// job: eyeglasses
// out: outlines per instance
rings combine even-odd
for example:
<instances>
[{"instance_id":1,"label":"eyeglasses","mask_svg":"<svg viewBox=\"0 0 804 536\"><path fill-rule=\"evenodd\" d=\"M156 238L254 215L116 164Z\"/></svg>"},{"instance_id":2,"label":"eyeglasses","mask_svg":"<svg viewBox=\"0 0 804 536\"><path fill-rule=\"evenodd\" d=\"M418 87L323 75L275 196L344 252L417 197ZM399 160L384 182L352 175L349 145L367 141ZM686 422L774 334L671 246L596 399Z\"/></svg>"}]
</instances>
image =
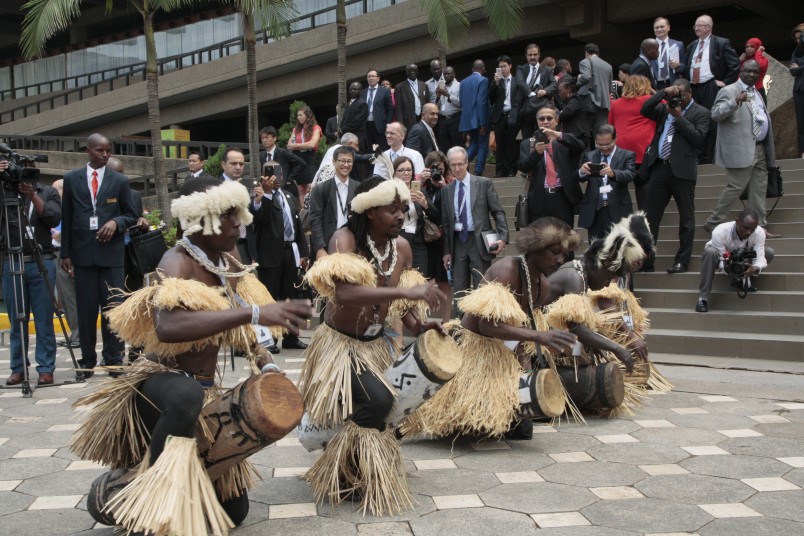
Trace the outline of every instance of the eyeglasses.
<instances>
[{"instance_id":1,"label":"eyeglasses","mask_svg":"<svg viewBox=\"0 0 804 536\"><path fill-rule=\"evenodd\" d=\"M466 167L468 164L468 162L458 162L456 163L450 163L449 166L452 169Z\"/></svg>"},{"instance_id":2,"label":"eyeglasses","mask_svg":"<svg viewBox=\"0 0 804 536\"><path fill-rule=\"evenodd\" d=\"M536 118L539 121L552 121L556 119L554 116L541 116Z\"/></svg>"},{"instance_id":3,"label":"eyeglasses","mask_svg":"<svg viewBox=\"0 0 804 536\"><path fill-rule=\"evenodd\" d=\"M396 172L402 174L409 174L413 173L413 170L411 169L397 169Z\"/></svg>"},{"instance_id":4,"label":"eyeglasses","mask_svg":"<svg viewBox=\"0 0 804 536\"><path fill-rule=\"evenodd\" d=\"M600 149L604 149L612 147L616 144L615 143L613 140L612 142L605 144L603 144L595 143L595 147Z\"/></svg>"},{"instance_id":5,"label":"eyeglasses","mask_svg":"<svg viewBox=\"0 0 804 536\"><path fill-rule=\"evenodd\" d=\"M695 29L700 28L704 28L712 26L709 24L696 24L692 27Z\"/></svg>"},{"instance_id":6,"label":"eyeglasses","mask_svg":"<svg viewBox=\"0 0 804 536\"><path fill-rule=\"evenodd\" d=\"M354 161L353 160L343 159L337 159L336 162L343 165L352 165Z\"/></svg>"}]
</instances>

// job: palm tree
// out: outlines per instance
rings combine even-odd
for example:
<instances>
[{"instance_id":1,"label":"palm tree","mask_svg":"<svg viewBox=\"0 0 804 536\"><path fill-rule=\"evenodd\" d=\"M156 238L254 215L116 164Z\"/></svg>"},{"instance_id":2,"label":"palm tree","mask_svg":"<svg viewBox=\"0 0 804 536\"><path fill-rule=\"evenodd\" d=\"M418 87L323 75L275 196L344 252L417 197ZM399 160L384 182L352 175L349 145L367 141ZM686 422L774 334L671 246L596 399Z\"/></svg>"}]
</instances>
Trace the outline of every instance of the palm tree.
<instances>
[{"instance_id":1,"label":"palm tree","mask_svg":"<svg viewBox=\"0 0 804 536\"><path fill-rule=\"evenodd\" d=\"M428 30L431 35L439 44L439 55L442 65L446 65L446 49L466 35L470 26L465 10L465 0L416 0L416 3L428 19ZM523 15L522 0L483 0L484 15L493 31L503 40L512 38L520 28Z\"/></svg>"},{"instance_id":2,"label":"palm tree","mask_svg":"<svg viewBox=\"0 0 804 536\"><path fill-rule=\"evenodd\" d=\"M346 42L347 28L345 4L345 0L337 0L336 7L337 59L338 99L337 109L336 113L338 118L338 130L340 130L340 123L343 113L346 108L347 95L346 84Z\"/></svg>"},{"instance_id":3,"label":"palm tree","mask_svg":"<svg viewBox=\"0 0 804 536\"><path fill-rule=\"evenodd\" d=\"M256 36L254 28L255 21L258 16L262 27L271 38L278 39L290 34L290 23L296 15L292 0L223 0L224 3L231 3L241 14L246 53L248 114L247 125L248 132L250 173L253 178L261 175L259 167L258 105L257 98Z\"/></svg>"},{"instance_id":4,"label":"palm tree","mask_svg":"<svg viewBox=\"0 0 804 536\"><path fill-rule=\"evenodd\" d=\"M129 4L143 17L146 48L146 86L148 115L154 165L154 174L159 208L165 222L172 222L167 178L164 174L159 103L157 57L154 35L154 15L159 12L168 12L194 3L193 0L128 0ZM22 8L26 13L23 21L20 43L24 58L30 59L40 56L45 50L47 41L56 33L69 27L81 14L81 0L29 0ZM113 0L106 0L106 13L112 12Z\"/></svg>"}]
</instances>

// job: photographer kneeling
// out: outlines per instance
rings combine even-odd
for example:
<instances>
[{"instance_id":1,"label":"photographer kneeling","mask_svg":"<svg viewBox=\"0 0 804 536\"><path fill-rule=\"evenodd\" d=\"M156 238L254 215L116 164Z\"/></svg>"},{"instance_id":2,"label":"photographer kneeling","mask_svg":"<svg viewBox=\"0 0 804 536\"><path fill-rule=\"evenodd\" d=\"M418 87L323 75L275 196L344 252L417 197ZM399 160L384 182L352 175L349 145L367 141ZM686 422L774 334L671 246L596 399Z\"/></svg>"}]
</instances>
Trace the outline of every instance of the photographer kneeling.
<instances>
[{"instance_id":1,"label":"photographer kneeling","mask_svg":"<svg viewBox=\"0 0 804 536\"><path fill-rule=\"evenodd\" d=\"M718 268L725 273L733 276L732 286L737 288L743 298L748 291L757 291L752 282L773 259L774 253L772 249L765 247L765 229L758 227L759 215L752 209L745 209L737 217L735 221L718 225L712 232L712 238L706 245L701 258L701 281L698 301L695 308L696 312L708 312L709 297L715 272Z\"/></svg>"},{"instance_id":2,"label":"photographer kneeling","mask_svg":"<svg viewBox=\"0 0 804 536\"><path fill-rule=\"evenodd\" d=\"M58 192L50 186L41 186L28 182L13 180L8 160L0 160L0 178L2 209L0 228L0 249L3 253L2 292L10 323L10 365L13 372L6 381L6 385L18 385L24 380L23 369L28 366L22 360L24 342L27 357L28 316L32 311L36 332L36 344L35 355L39 377L38 385L52 384L56 352L56 341L53 323L54 305L46 285L54 286L56 269L50 230L59 224L61 217L61 205ZM31 240L23 240L22 255L22 266L14 266L15 270L22 269L21 288L15 281L10 264L10 252L19 251L20 237L33 238L40 249L47 276L46 282L37 265ZM22 323L22 334L16 316L23 303L25 319ZM11 210L13 204L8 201L19 196L19 210ZM27 216L29 225L27 229L18 214Z\"/></svg>"}]
</instances>

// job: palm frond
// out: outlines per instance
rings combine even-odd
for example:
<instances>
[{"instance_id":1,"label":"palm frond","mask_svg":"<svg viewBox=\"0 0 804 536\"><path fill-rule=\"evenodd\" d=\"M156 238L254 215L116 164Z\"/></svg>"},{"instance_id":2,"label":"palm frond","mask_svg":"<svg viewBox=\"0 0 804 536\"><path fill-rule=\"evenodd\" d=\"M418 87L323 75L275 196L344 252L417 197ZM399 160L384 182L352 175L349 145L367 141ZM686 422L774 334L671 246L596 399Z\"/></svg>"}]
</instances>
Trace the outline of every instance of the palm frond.
<instances>
[{"instance_id":1,"label":"palm frond","mask_svg":"<svg viewBox=\"0 0 804 536\"><path fill-rule=\"evenodd\" d=\"M464 1L460 0L416 0L416 4L428 20L428 30L433 38L447 48L466 34L469 28L469 21L466 15Z\"/></svg>"},{"instance_id":2,"label":"palm frond","mask_svg":"<svg viewBox=\"0 0 804 536\"><path fill-rule=\"evenodd\" d=\"M501 39L510 39L516 34L521 26L524 15L521 0L484 0L484 11L490 27Z\"/></svg>"},{"instance_id":3,"label":"palm frond","mask_svg":"<svg viewBox=\"0 0 804 536\"><path fill-rule=\"evenodd\" d=\"M31 59L41 55L45 50L47 41L56 33L67 28L75 20L81 15L80 5L82 0L30 0L22 6L22 10L26 12L22 24L20 43L23 55L27 59Z\"/></svg>"},{"instance_id":4,"label":"palm frond","mask_svg":"<svg viewBox=\"0 0 804 536\"><path fill-rule=\"evenodd\" d=\"M294 6L293 0L232 0L232 3L239 12L251 14L254 20L258 22L258 27L266 30L271 37L276 39L290 35L290 23L297 18L298 14Z\"/></svg>"}]
</instances>

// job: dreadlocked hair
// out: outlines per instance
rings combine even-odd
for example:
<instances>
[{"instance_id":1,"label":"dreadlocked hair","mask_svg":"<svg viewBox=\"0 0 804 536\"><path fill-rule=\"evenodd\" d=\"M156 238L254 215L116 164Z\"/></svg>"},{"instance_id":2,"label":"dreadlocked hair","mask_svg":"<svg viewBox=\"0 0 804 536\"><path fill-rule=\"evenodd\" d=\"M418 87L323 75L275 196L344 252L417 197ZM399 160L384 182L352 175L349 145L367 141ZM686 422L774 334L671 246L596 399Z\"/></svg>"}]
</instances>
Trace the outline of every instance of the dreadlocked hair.
<instances>
[{"instance_id":1,"label":"dreadlocked hair","mask_svg":"<svg viewBox=\"0 0 804 536\"><path fill-rule=\"evenodd\" d=\"M354 234L358 251L369 252L368 244L367 240L368 236L370 223L368 218L367 211L362 213L356 213L350 210L350 215L345 226ZM374 175L359 184L355 191L355 196L362 193L370 191L387 180L379 175Z\"/></svg>"},{"instance_id":2,"label":"dreadlocked hair","mask_svg":"<svg viewBox=\"0 0 804 536\"><path fill-rule=\"evenodd\" d=\"M581 236L563 221L553 217L543 217L534 221L521 231L517 240L517 250L525 254L534 253L548 248L554 245L559 244L569 251L573 251L579 247L581 243Z\"/></svg>"}]
</instances>

